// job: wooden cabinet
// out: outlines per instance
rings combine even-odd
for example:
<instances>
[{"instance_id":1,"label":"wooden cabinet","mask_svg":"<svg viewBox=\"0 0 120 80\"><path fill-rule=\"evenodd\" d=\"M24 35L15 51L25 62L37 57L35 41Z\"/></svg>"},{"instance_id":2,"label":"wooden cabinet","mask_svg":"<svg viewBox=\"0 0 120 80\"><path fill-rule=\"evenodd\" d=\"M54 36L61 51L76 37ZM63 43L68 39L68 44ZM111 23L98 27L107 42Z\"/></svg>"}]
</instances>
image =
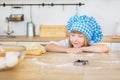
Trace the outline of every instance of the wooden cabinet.
<instances>
[{"instance_id":1,"label":"wooden cabinet","mask_svg":"<svg viewBox=\"0 0 120 80\"><path fill-rule=\"evenodd\" d=\"M111 51L117 51L115 50L120 51L120 43L118 42L103 42L100 44L104 44L108 45Z\"/></svg>"},{"instance_id":2,"label":"wooden cabinet","mask_svg":"<svg viewBox=\"0 0 120 80\"><path fill-rule=\"evenodd\" d=\"M50 42L19 42L16 44L21 45L25 45L23 46L27 47L32 44L36 44L37 43L38 44L45 45L49 43Z\"/></svg>"},{"instance_id":3,"label":"wooden cabinet","mask_svg":"<svg viewBox=\"0 0 120 80\"><path fill-rule=\"evenodd\" d=\"M0 44L13 44L17 45L17 42L0 42Z\"/></svg>"}]
</instances>

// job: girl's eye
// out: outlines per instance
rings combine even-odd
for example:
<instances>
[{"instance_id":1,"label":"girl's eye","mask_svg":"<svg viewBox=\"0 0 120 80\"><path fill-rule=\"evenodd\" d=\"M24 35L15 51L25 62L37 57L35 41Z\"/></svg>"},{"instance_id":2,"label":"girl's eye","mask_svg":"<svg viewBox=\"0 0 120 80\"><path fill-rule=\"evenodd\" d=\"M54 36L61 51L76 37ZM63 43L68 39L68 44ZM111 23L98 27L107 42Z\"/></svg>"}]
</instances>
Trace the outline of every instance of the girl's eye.
<instances>
[{"instance_id":1,"label":"girl's eye","mask_svg":"<svg viewBox=\"0 0 120 80\"><path fill-rule=\"evenodd\" d=\"M84 36L80 35L79 35L80 38Z\"/></svg>"},{"instance_id":2,"label":"girl's eye","mask_svg":"<svg viewBox=\"0 0 120 80\"><path fill-rule=\"evenodd\" d=\"M73 33L71 36L75 36Z\"/></svg>"}]
</instances>

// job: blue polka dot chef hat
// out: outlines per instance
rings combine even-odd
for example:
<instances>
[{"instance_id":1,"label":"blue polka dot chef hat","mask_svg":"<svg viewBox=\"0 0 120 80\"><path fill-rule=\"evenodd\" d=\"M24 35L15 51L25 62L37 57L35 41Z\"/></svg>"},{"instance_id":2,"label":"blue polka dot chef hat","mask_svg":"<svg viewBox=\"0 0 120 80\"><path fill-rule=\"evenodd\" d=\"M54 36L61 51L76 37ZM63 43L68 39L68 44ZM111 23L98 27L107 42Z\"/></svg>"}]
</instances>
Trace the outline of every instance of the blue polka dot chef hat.
<instances>
[{"instance_id":1,"label":"blue polka dot chef hat","mask_svg":"<svg viewBox=\"0 0 120 80\"><path fill-rule=\"evenodd\" d=\"M84 15L80 16L76 15L74 16L73 16L69 19L67 25L69 33L70 32L73 30L79 31L87 37L91 44L92 43L96 43L100 42L103 36L102 31L100 27L100 26L93 17L91 17Z\"/></svg>"}]
</instances>

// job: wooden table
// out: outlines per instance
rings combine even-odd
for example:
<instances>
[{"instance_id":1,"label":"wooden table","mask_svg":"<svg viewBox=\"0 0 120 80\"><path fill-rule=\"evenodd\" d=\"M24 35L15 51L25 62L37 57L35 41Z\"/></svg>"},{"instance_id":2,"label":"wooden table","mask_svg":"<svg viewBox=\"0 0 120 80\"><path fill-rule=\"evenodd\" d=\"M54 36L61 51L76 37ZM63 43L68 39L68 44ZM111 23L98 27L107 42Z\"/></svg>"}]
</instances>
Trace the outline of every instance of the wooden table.
<instances>
[{"instance_id":1,"label":"wooden table","mask_svg":"<svg viewBox=\"0 0 120 80\"><path fill-rule=\"evenodd\" d=\"M14 68L9 70L1 71L0 72L0 80L120 80L120 51L116 52L111 52L107 54L103 53L85 53L81 54L65 53L52 53L48 52L40 56L26 56L25 59ZM72 63L75 63L73 62L79 59L82 60L88 60L88 64L86 65L82 65L76 66Z\"/></svg>"}]
</instances>

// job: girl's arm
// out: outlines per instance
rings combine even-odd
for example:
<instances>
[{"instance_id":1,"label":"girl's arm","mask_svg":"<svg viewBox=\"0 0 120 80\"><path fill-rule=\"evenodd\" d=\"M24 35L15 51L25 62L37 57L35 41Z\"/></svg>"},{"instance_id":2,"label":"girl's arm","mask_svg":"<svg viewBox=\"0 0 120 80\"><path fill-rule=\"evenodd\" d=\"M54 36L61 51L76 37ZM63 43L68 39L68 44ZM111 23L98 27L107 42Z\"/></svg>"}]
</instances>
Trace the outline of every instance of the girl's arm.
<instances>
[{"instance_id":1,"label":"girl's arm","mask_svg":"<svg viewBox=\"0 0 120 80\"><path fill-rule=\"evenodd\" d=\"M48 44L45 46L46 50L46 51L53 52L65 52L66 53L71 52L78 53L82 53L82 50L79 48L69 48L61 46L54 44Z\"/></svg>"},{"instance_id":2,"label":"girl's arm","mask_svg":"<svg viewBox=\"0 0 120 80\"><path fill-rule=\"evenodd\" d=\"M55 44L48 44L45 46L46 50L46 51L51 52L71 52L78 53L82 53L83 51L90 52L103 53L101 52L105 53L104 52L106 53L109 52L109 47L107 45L103 44L97 44L93 46L89 46L78 48L69 48L61 46L59 46Z\"/></svg>"},{"instance_id":3,"label":"girl's arm","mask_svg":"<svg viewBox=\"0 0 120 80\"><path fill-rule=\"evenodd\" d=\"M82 47L80 48L84 51L91 52L103 53L101 52L105 53L103 52L108 53L109 51L109 47L107 45L103 44L97 44L93 46Z\"/></svg>"}]
</instances>

